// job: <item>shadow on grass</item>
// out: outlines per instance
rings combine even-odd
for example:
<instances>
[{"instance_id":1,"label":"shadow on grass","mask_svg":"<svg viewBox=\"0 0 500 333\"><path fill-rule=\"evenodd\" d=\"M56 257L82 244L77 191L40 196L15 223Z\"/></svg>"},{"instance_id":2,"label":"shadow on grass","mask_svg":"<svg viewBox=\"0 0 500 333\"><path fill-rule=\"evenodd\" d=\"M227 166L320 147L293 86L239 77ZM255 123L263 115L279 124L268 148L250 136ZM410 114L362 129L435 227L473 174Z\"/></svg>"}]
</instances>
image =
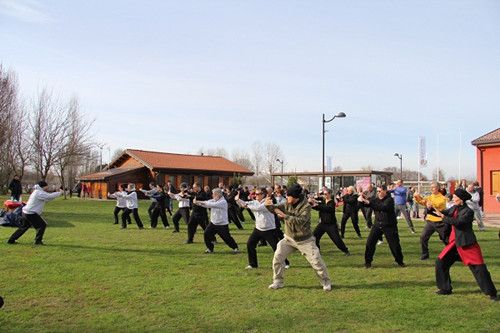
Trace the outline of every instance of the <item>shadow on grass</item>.
<instances>
[{"instance_id":1,"label":"shadow on grass","mask_svg":"<svg viewBox=\"0 0 500 333\"><path fill-rule=\"evenodd\" d=\"M166 248L158 249L140 249L117 247L90 246L75 244L47 244L46 246L57 248L83 250L93 250L109 252L129 253L150 254L162 255L175 256L182 256L184 257L189 254L184 250L174 251L171 249ZM200 253L200 257L204 254Z\"/></svg>"},{"instance_id":2,"label":"shadow on grass","mask_svg":"<svg viewBox=\"0 0 500 333\"><path fill-rule=\"evenodd\" d=\"M436 288L435 281L431 280L427 280L425 281L389 281L374 283L350 284L337 284L333 281L332 288L334 290L341 290L345 289L354 290L378 290L382 289L386 290L399 288L416 287L424 287L432 290ZM458 288L472 288L477 286L476 282L466 281L458 281L453 284L460 286ZM303 289L308 289L312 290L321 288L320 286L312 285L286 285L286 288ZM453 293L462 295L469 294L481 294L481 290L460 290L456 291L454 288Z\"/></svg>"}]
</instances>

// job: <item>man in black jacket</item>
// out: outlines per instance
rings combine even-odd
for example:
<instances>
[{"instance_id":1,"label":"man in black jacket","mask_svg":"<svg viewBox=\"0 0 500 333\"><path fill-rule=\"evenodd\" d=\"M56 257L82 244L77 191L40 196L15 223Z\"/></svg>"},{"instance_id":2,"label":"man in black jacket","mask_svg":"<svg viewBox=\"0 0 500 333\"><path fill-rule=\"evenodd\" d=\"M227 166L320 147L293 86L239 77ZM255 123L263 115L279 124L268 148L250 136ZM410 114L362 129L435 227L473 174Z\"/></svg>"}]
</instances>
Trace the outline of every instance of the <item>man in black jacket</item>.
<instances>
[{"instance_id":1,"label":"man in black jacket","mask_svg":"<svg viewBox=\"0 0 500 333\"><path fill-rule=\"evenodd\" d=\"M185 242L185 244L189 244L193 243L194 235L199 224L204 231L207 225L206 221L208 220L207 208L201 206L192 204L192 211L190 215L187 229L188 233L188 238ZM206 192L202 190L199 184L195 182L192 187L191 198L198 201L206 201L211 199Z\"/></svg>"},{"instance_id":2,"label":"man in black jacket","mask_svg":"<svg viewBox=\"0 0 500 333\"><path fill-rule=\"evenodd\" d=\"M470 268L481 290L493 300L498 301L497 292L483 258L481 250L473 231L472 223L474 218L474 213L465 202L471 199L471 195L464 189L458 188L453 195L453 200L454 206L442 212L436 210L435 214L442 218L444 223L452 226L452 229L448 244L439 255L435 265L436 281L438 289L437 294L442 295L447 295L452 293L452 288L449 270L456 261L461 261Z\"/></svg>"},{"instance_id":3,"label":"man in black jacket","mask_svg":"<svg viewBox=\"0 0 500 333\"><path fill-rule=\"evenodd\" d=\"M394 201L390 194L387 191L386 185L381 185L377 187L377 197L369 200L361 195L358 200L366 205L368 205L373 209L375 216L375 222L371 229L367 240L365 254L365 268L371 268L371 265L375 251L377 242L382 234L385 235L391 251L397 263L401 268L406 266L403 261L403 256L398 232Z\"/></svg>"},{"instance_id":4,"label":"man in black jacket","mask_svg":"<svg viewBox=\"0 0 500 333\"><path fill-rule=\"evenodd\" d=\"M344 204L343 211L343 215L341 221L341 237L344 238L346 224L348 219L351 218L352 223L356 233L359 238L361 238L361 235L358 223L359 223L358 214L359 209L358 196L354 191L354 187L350 185L347 189L347 193L342 197Z\"/></svg>"},{"instance_id":5,"label":"man in black jacket","mask_svg":"<svg viewBox=\"0 0 500 333\"><path fill-rule=\"evenodd\" d=\"M13 179L9 185L9 188L11 192L12 200L17 201L19 201L22 193L22 187L21 182L18 175L15 175Z\"/></svg>"},{"instance_id":6,"label":"man in black jacket","mask_svg":"<svg viewBox=\"0 0 500 333\"><path fill-rule=\"evenodd\" d=\"M319 211L320 222L316 227L313 234L316 239L316 244L319 249L320 247L320 240L326 232L338 249L342 251L346 256L350 255L349 251L339 234L335 212L335 201L332 197L333 191L330 189L324 189L323 192L324 201L320 202L312 198L308 200L311 205L312 209Z\"/></svg>"}]
</instances>

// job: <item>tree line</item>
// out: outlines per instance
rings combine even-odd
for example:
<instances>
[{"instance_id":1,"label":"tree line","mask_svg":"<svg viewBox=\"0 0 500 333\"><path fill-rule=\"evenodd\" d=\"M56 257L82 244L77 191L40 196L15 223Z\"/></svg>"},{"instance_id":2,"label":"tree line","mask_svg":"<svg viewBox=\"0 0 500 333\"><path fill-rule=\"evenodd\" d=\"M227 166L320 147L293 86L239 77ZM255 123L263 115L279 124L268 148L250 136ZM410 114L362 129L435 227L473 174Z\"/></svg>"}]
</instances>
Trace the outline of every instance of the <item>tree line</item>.
<instances>
[{"instance_id":1,"label":"tree line","mask_svg":"<svg viewBox=\"0 0 500 333\"><path fill-rule=\"evenodd\" d=\"M15 174L22 178L31 173L38 180L46 180L50 177L58 177L62 186L69 187L73 185L78 174L93 171L99 162L95 152L96 143L91 141L91 131L94 121L87 119L81 109L80 102L76 96L64 100L47 88L42 88L33 98L26 98L21 95L16 73L11 70L6 70L0 63L0 118L3 122L0 131L0 184L7 185L9 181Z\"/></svg>"}]
</instances>

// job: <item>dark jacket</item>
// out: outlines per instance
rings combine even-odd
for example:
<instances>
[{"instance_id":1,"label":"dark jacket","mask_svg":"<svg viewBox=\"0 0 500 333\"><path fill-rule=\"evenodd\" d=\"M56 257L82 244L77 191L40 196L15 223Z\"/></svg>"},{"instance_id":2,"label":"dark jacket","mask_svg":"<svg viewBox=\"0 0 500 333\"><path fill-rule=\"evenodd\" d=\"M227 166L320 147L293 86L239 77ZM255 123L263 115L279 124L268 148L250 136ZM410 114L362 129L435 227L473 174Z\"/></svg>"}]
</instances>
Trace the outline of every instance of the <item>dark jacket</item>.
<instances>
[{"instance_id":1,"label":"dark jacket","mask_svg":"<svg viewBox=\"0 0 500 333\"><path fill-rule=\"evenodd\" d=\"M12 195L18 195L22 194L22 188L21 181L19 180L13 179L10 184L9 187L10 190Z\"/></svg>"},{"instance_id":2,"label":"dark jacket","mask_svg":"<svg viewBox=\"0 0 500 333\"><path fill-rule=\"evenodd\" d=\"M395 207L394 200L388 192L384 198L380 199L378 197L370 199L368 206L369 206L373 209L375 216L375 225L382 227L392 227L397 226L397 221L395 211Z\"/></svg>"},{"instance_id":3,"label":"dark jacket","mask_svg":"<svg viewBox=\"0 0 500 333\"><path fill-rule=\"evenodd\" d=\"M319 211L320 223L325 224L331 224L336 225L337 221L335 213L335 200L331 200L327 203L320 203L316 206L312 207L312 209Z\"/></svg>"},{"instance_id":4,"label":"dark jacket","mask_svg":"<svg viewBox=\"0 0 500 333\"><path fill-rule=\"evenodd\" d=\"M455 227L455 240L456 246L462 247L474 244L477 240L473 231L473 227L472 223L474 218L474 212L465 204L459 206L454 206L442 212L445 216L442 221L447 224L451 225ZM457 208L458 210L458 214L456 218L453 217L454 213Z\"/></svg>"},{"instance_id":5,"label":"dark jacket","mask_svg":"<svg viewBox=\"0 0 500 333\"><path fill-rule=\"evenodd\" d=\"M347 194L343 196L344 207L343 208L343 212L347 214L353 213L357 213L359 209L359 204L357 200L358 199L358 195L354 193L352 194Z\"/></svg>"},{"instance_id":6,"label":"dark jacket","mask_svg":"<svg viewBox=\"0 0 500 333\"><path fill-rule=\"evenodd\" d=\"M194 198L198 201L206 201L212 198L204 191L202 190L198 192L191 192L191 196L194 200ZM192 210L192 215L197 216L206 216L207 214L207 209L204 207L197 205L191 204Z\"/></svg>"}]
</instances>

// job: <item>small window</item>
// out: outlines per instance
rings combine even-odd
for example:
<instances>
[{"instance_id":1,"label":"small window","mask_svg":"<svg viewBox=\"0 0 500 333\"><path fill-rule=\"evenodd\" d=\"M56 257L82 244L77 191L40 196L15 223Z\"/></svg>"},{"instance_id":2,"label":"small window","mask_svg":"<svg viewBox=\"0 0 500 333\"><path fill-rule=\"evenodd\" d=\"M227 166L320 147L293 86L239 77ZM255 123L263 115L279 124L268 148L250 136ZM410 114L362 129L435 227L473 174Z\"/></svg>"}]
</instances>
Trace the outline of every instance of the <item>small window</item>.
<instances>
[{"instance_id":1,"label":"small window","mask_svg":"<svg viewBox=\"0 0 500 333\"><path fill-rule=\"evenodd\" d=\"M500 193L500 171L498 170L494 171L491 171L491 195L495 195L498 193Z\"/></svg>"}]
</instances>

